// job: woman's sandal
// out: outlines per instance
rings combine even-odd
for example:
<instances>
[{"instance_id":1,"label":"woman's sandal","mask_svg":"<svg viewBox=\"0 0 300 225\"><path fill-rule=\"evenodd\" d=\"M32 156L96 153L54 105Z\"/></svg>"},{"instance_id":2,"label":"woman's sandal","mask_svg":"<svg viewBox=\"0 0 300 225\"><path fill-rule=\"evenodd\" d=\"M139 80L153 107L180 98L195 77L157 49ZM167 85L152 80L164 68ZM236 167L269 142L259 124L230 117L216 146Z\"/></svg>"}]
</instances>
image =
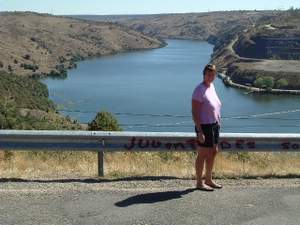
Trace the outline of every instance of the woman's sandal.
<instances>
[{"instance_id":1,"label":"woman's sandal","mask_svg":"<svg viewBox=\"0 0 300 225\"><path fill-rule=\"evenodd\" d=\"M208 191L213 191L215 190L211 187L205 184L203 185L197 185L196 188L197 190Z\"/></svg>"},{"instance_id":2,"label":"woman's sandal","mask_svg":"<svg viewBox=\"0 0 300 225\"><path fill-rule=\"evenodd\" d=\"M212 184L204 183L207 185L213 188L216 188L221 189L223 186L219 184Z\"/></svg>"}]
</instances>

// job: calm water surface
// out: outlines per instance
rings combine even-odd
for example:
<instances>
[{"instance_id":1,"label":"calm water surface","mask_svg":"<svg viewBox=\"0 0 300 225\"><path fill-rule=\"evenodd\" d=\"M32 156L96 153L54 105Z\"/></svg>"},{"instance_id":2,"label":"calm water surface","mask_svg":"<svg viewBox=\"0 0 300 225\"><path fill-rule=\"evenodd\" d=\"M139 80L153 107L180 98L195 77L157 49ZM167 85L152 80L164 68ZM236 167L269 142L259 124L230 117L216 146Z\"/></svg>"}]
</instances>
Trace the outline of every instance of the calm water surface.
<instances>
[{"instance_id":1,"label":"calm water surface","mask_svg":"<svg viewBox=\"0 0 300 225\"><path fill-rule=\"evenodd\" d=\"M48 78L41 80L48 86L51 99L55 102L62 113L78 120L83 123L89 123L95 116L97 111L106 110L114 113L124 130L141 131L193 131L193 122L191 116L191 97L193 90L198 83L202 81L202 68L209 60L214 47L206 42L179 40L167 40L168 46L163 48L150 50L126 53L79 62L76 69L69 70L67 80ZM220 79L216 79L215 84L218 94L223 104L222 109L222 132L289 132L294 133L300 131L300 96L248 94L244 91L226 87Z\"/></svg>"}]
</instances>

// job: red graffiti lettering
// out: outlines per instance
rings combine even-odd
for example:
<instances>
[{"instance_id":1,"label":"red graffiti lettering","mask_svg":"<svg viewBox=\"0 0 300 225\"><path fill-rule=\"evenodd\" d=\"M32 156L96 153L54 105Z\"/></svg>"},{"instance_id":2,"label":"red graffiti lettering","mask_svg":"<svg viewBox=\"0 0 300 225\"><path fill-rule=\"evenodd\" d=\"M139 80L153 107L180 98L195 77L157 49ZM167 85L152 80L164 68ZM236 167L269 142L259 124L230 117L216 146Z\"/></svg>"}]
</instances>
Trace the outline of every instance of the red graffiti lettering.
<instances>
[{"instance_id":1,"label":"red graffiti lettering","mask_svg":"<svg viewBox=\"0 0 300 225\"><path fill-rule=\"evenodd\" d=\"M195 139L190 139L185 142L188 144L190 144L190 146L192 149L196 149L196 143L199 147L199 141L198 141Z\"/></svg>"},{"instance_id":2,"label":"red graffiti lettering","mask_svg":"<svg viewBox=\"0 0 300 225\"><path fill-rule=\"evenodd\" d=\"M282 149L289 150L287 149L291 149L295 150L300 149L300 144L296 143L285 142L281 143L281 145Z\"/></svg>"},{"instance_id":3,"label":"red graffiti lettering","mask_svg":"<svg viewBox=\"0 0 300 225\"><path fill-rule=\"evenodd\" d=\"M237 140L235 144L236 148L240 149L244 149L243 145L245 141L243 140Z\"/></svg>"},{"instance_id":4,"label":"red graffiti lettering","mask_svg":"<svg viewBox=\"0 0 300 225\"><path fill-rule=\"evenodd\" d=\"M151 145L153 148L159 148L160 147L162 143L159 141L152 140Z\"/></svg>"},{"instance_id":5,"label":"red graffiti lettering","mask_svg":"<svg viewBox=\"0 0 300 225\"><path fill-rule=\"evenodd\" d=\"M165 147L168 149L171 149L172 147L172 143L165 143Z\"/></svg>"},{"instance_id":6,"label":"red graffiti lettering","mask_svg":"<svg viewBox=\"0 0 300 225\"><path fill-rule=\"evenodd\" d=\"M220 143L221 149L230 149L231 148L231 144L225 140Z\"/></svg>"},{"instance_id":7,"label":"red graffiti lettering","mask_svg":"<svg viewBox=\"0 0 300 225\"><path fill-rule=\"evenodd\" d=\"M281 144L282 148L285 149L290 149L290 143L289 142L285 142Z\"/></svg>"},{"instance_id":8,"label":"red graffiti lettering","mask_svg":"<svg viewBox=\"0 0 300 225\"><path fill-rule=\"evenodd\" d=\"M174 146L175 150L176 149L179 147L183 149L185 149L185 147L183 143L175 143Z\"/></svg>"},{"instance_id":9,"label":"red graffiti lettering","mask_svg":"<svg viewBox=\"0 0 300 225\"><path fill-rule=\"evenodd\" d=\"M125 149L130 150L135 146L135 138L134 136L131 140L130 145L125 144L124 147Z\"/></svg>"},{"instance_id":10,"label":"red graffiti lettering","mask_svg":"<svg viewBox=\"0 0 300 225\"><path fill-rule=\"evenodd\" d=\"M138 143L138 147L143 148L147 148L149 145L149 140L146 140L144 144L143 145L144 140L143 139L139 139Z\"/></svg>"},{"instance_id":11,"label":"red graffiti lettering","mask_svg":"<svg viewBox=\"0 0 300 225\"><path fill-rule=\"evenodd\" d=\"M254 141L251 141L247 142L247 145L249 149L255 149L256 147L256 145Z\"/></svg>"}]
</instances>

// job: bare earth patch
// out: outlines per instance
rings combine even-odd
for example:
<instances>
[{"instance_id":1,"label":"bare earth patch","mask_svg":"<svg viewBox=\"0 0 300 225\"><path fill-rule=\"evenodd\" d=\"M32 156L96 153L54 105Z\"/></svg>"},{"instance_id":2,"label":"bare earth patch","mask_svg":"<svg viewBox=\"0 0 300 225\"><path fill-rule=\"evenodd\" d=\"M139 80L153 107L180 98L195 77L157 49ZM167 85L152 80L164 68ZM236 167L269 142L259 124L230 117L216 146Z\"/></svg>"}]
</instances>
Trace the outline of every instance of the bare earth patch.
<instances>
[{"instance_id":1,"label":"bare earth patch","mask_svg":"<svg viewBox=\"0 0 300 225\"><path fill-rule=\"evenodd\" d=\"M247 62L235 63L237 66L246 70L258 70L262 71L279 72L298 73L299 77L300 75L300 60L260 60L262 61L252 62Z\"/></svg>"}]
</instances>

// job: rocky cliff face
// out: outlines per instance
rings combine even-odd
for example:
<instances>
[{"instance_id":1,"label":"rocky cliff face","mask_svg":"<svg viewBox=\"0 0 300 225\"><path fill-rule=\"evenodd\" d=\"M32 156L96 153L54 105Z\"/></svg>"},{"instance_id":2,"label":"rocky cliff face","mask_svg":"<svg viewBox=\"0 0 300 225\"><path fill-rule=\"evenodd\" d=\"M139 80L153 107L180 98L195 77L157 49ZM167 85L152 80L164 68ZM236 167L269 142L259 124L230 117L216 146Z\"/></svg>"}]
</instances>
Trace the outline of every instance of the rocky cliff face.
<instances>
[{"instance_id":1,"label":"rocky cliff face","mask_svg":"<svg viewBox=\"0 0 300 225\"><path fill-rule=\"evenodd\" d=\"M279 17L274 18L270 21L266 21L253 27L246 32L239 36L239 40L233 46L236 53L242 57L264 59L298 60L300 60L300 12L296 10L296 11L282 13Z\"/></svg>"},{"instance_id":2,"label":"rocky cliff face","mask_svg":"<svg viewBox=\"0 0 300 225\"><path fill-rule=\"evenodd\" d=\"M252 58L265 59L277 59L296 60L300 60L300 36L292 33L289 37L271 36L260 35L258 34L249 38L245 37L241 37L239 42L234 46L235 51L242 57Z\"/></svg>"},{"instance_id":3,"label":"rocky cliff face","mask_svg":"<svg viewBox=\"0 0 300 225\"><path fill-rule=\"evenodd\" d=\"M215 48L212 61L225 71L231 77L232 81L239 84L256 86L261 80L268 80L273 88L292 89L300 89L300 11L292 13L288 12L283 12L277 17L265 21L263 20L258 23L243 30L239 30L222 36Z\"/></svg>"}]
</instances>

